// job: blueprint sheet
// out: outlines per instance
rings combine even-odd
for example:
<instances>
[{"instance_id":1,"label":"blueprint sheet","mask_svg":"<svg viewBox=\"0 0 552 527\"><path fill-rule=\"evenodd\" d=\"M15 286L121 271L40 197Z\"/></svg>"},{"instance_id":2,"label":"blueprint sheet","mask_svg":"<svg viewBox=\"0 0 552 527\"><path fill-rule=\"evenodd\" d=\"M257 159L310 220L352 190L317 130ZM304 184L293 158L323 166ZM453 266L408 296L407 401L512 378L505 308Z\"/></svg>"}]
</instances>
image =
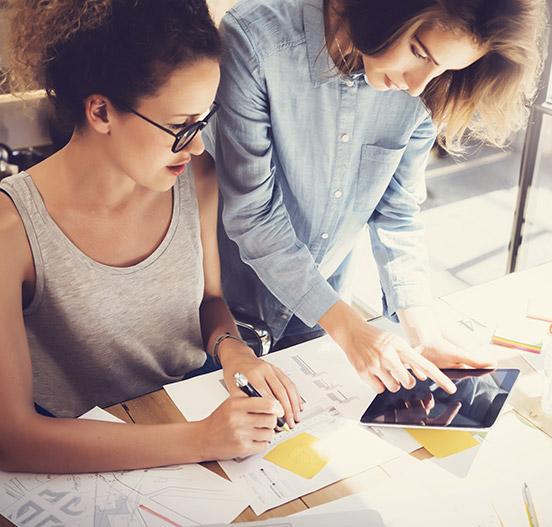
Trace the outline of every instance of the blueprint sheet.
<instances>
[{"instance_id":1,"label":"blueprint sheet","mask_svg":"<svg viewBox=\"0 0 552 527\"><path fill-rule=\"evenodd\" d=\"M249 503L245 490L196 464L161 468L94 474L55 475L11 473L0 472L0 513L16 525L23 527L39 527L68 526L82 527L189 526L232 521ZM104 410L96 408L81 417L90 419L119 421Z\"/></svg>"}]
</instances>

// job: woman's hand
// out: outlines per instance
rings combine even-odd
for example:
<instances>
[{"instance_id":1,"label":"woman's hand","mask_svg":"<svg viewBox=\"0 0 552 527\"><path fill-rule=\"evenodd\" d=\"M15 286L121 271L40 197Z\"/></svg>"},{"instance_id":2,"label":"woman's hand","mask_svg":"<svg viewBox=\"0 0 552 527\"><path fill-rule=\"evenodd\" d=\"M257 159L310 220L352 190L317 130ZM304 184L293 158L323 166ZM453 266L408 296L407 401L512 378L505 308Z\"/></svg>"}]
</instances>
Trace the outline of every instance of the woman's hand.
<instances>
[{"instance_id":1,"label":"woman's hand","mask_svg":"<svg viewBox=\"0 0 552 527\"><path fill-rule=\"evenodd\" d=\"M405 340L398 336L369 325L353 308L341 301L332 306L319 322L322 326L345 352L350 361L361 377L365 378L380 394L386 388L393 392L399 391L401 385L407 388L412 388L416 382L414 376L421 380L430 378L446 391L453 394L456 390L454 383L432 362L422 354L412 348ZM409 368L414 375L410 373Z\"/></svg>"},{"instance_id":2,"label":"woman's hand","mask_svg":"<svg viewBox=\"0 0 552 527\"><path fill-rule=\"evenodd\" d=\"M279 402L272 398L251 398L240 392L239 394L228 398L208 417L198 423L199 431L199 443L201 447L201 459L205 461L212 460L222 460L249 456L263 451L274 437L277 417L283 416L283 410Z\"/></svg>"},{"instance_id":3,"label":"woman's hand","mask_svg":"<svg viewBox=\"0 0 552 527\"><path fill-rule=\"evenodd\" d=\"M436 322L436 318L432 310L428 307L421 306L400 310L398 313L401 323L410 341L417 351L440 368L496 368L496 361L485 354L477 351L478 345L474 338L465 332L459 331L450 320L450 324L446 324L446 332L442 330Z\"/></svg>"},{"instance_id":4,"label":"woman's hand","mask_svg":"<svg viewBox=\"0 0 552 527\"><path fill-rule=\"evenodd\" d=\"M419 345L414 349L440 368L466 368L487 369L496 367L496 362L482 354L478 354L473 352L468 353L465 349L452 342L442 335L438 335L432 339Z\"/></svg>"},{"instance_id":5,"label":"woman's hand","mask_svg":"<svg viewBox=\"0 0 552 527\"><path fill-rule=\"evenodd\" d=\"M251 349L244 344L231 339L227 339L219 346L219 356L223 369L224 380L231 395L243 394L234 382L234 373L239 372L245 375L250 383L264 397L271 399L276 398L284 409L285 420L289 427L293 428L300 419L300 413L303 408L302 400L294 383L280 369L257 357Z\"/></svg>"}]
</instances>

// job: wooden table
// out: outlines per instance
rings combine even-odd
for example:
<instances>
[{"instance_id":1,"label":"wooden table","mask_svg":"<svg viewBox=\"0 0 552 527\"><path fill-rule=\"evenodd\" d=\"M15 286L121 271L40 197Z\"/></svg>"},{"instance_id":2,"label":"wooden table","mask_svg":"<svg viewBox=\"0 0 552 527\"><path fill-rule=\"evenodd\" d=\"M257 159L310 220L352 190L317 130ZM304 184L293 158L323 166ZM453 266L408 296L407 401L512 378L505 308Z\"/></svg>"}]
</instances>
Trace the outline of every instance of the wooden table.
<instances>
[{"instance_id":1,"label":"wooden table","mask_svg":"<svg viewBox=\"0 0 552 527\"><path fill-rule=\"evenodd\" d=\"M381 484L391 478L382 466L378 466L349 478L335 483L327 487L268 511L257 517L250 507L242 512L236 521L241 522L286 516L351 494L367 490ZM499 363L500 367L514 367L520 369L521 374L508 402L512 407L511 411L519 414L552 438L552 416L544 416L540 407L540 397L526 395L530 393L536 393L535 383L542 382L542 378L522 356L517 356ZM159 390L150 394L107 408L110 413L129 423L148 424L172 423L186 421L164 390ZM430 453L421 447L409 455L419 459L425 459L431 457ZM224 477L223 471L215 461L202 464L207 468ZM0 516L0 526L12 526L10 522ZM552 264L550 268L552 274Z\"/></svg>"}]
</instances>

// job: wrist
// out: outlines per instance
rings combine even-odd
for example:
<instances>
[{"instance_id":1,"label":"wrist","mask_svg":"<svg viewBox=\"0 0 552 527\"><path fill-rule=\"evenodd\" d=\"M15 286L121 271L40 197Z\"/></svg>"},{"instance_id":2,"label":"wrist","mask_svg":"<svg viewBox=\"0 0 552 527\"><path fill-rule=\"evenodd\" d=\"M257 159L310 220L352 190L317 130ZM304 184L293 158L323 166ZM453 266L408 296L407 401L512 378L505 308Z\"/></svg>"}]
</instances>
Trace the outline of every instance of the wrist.
<instances>
[{"instance_id":1,"label":"wrist","mask_svg":"<svg viewBox=\"0 0 552 527\"><path fill-rule=\"evenodd\" d=\"M362 318L353 308L343 301L339 300L323 315L319 321L320 326L332 337L332 339L342 345L344 340L348 338L354 330L354 326L360 322L365 322Z\"/></svg>"},{"instance_id":2,"label":"wrist","mask_svg":"<svg viewBox=\"0 0 552 527\"><path fill-rule=\"evenodd\" d=\"M221 342L218 347L217 353L220 364L224 369L224 364L239 356L250 356L257 357L253 351L244 341L240 341L228 338Z\"/></svg>"},{"instance_id":3,"label":"wrist","mask_svg":"<svg viewBox=\"0 0 552 527\"><path fill-rule=\"evenodd\" d=\"M184 422L172 423L160 426L166 427L167 432L162 434L163 454L165 458L162 462L163 465L170 465L192 463L200 462L204 461L206 446L206 426L203 425L203 421L193 421L191 422Z\"/></svg>"},{"instance_id":4,"label":"wrist","mask_svg":"<svg viewBox=\"0 0 552 527\"><path fill-rule=\"evenodd\" d=\"M404 309L398 310L399 319L409 342L412 347L420 346L435 340L441 333L440 329L435 321L435 317L431 309L427 306L417 306Z\"/></svg>"},{"instance_id":5,"label":"wrist","mask_svg":"<svg viewBox=\"0 0 552 527\"><path fill-rule=\"evenodd\" d=\"M208 431L209 425L208 421L210 416L199 421L195 421L190 423L193 427L193 432L197 447L196 452L197 462L199 463L209 461L213 459L212 453L210 451L210 439Z\"/></svg>"}]
</instances>

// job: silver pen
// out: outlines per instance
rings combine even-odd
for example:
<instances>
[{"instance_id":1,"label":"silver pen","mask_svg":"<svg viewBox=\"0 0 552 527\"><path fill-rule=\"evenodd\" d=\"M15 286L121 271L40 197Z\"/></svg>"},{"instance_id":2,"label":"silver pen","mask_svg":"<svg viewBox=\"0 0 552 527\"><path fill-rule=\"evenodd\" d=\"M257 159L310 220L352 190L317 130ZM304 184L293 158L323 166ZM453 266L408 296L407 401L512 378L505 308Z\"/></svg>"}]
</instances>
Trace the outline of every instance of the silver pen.
<instances>
[{"instance_id":1,"label":"silver pen","mask_svg":"<svg viewBox=\"0 0 552 527\"><path fill-rule=\"evenodd\" d=\"M263 397L249 382L246 376L242 373L236 372L234 375L234 380L237 387L245 394L250 397ZM277 424L278 428L289 432L290 428L282 417L277 417Z\"/></svg>"}]
</instances>

